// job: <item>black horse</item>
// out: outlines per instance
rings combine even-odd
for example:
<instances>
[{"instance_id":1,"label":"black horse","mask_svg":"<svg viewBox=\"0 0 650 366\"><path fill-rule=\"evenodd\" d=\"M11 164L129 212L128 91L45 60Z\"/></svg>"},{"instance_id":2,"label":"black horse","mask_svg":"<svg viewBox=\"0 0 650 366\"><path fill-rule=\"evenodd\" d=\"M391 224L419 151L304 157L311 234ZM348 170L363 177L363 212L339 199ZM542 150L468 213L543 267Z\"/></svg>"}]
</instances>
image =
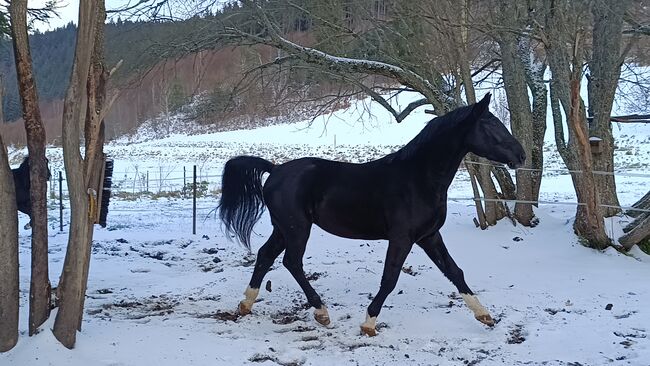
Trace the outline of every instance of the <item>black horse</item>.
<instances>
[{"instance_id":1,"label":"black horse","mask_svg":"<svg viewBox=\"0 0 650 366\"><path fill-rule=\"evenodd\" d=\"M31 223L31 211L32 209L30 193L30 178L29 157L25 157L25 158L18 168L12 170L16 195L17 209L30 217L30 222L25 225L25 229L29 227ZM48 166L48 172L47 179L51 179L51 173Z\"/></svg>"},{"instance_id":2,"label":"black horse","mask_svg":"<svg viewBox=\"0 0 650 366\"><path fill-rule=\"evenodd\" d=\"M320 324L327 325L330 321L326 307L305 276L302 259L313 223L330 233L345 238L372 240L385 239L389 242L379 291L368 307L366 320L361 326L362 333L374 336L376 320L385 300L395 287L404 262L414 243L421 247L442 272L456 287L478 321L493 327L494 321L465 282L463 273L448 252L439 231L446 219L447 190L464 156L470 152L514 168L522 166L525 160L525 151L499 119L489 112L489 93L480 103L457 109L433 120L412 140L401 149L378 160L360 164L345 163L315 158L303 158L277 165L257 157L236 157L226 163L222 179L222 195L219 206L220 216L228 233L233 233L250 251L250 233L267 205L274 231L259 251L252 277L238 311L243 315L250 313L264 276L280 253L285 251L283 263L304 291L310 305L315 308L314 317ZM271 173L262 185L262 175Z\"/></svg>"}]
</instances>

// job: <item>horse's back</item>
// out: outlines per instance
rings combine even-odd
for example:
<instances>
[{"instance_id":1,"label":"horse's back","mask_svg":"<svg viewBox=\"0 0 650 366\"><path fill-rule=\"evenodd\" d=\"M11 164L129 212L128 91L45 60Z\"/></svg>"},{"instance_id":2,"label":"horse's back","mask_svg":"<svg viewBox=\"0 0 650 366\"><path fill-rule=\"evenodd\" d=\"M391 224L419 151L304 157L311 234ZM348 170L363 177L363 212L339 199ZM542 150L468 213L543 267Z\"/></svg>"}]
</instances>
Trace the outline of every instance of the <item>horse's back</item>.
<instances>
[{"instance_id":1,"label":"horse's back","mask_svg":"<svg viewBox=\"0 0 650 366\"><path fill-rule=\"evenodd\" d=\"M315 223L328 232L342 237L365 239L384 239L386 230L385 207L386 200L381 199L385 192L382 183L380 167L372 164L356 164L333 161L317 158L304 158L295 160L276 166L271 173L264 186L265 202L273 218L277 221L289 221L293 223L301 218L308 223Z\"/></svg>"}]
</instances>

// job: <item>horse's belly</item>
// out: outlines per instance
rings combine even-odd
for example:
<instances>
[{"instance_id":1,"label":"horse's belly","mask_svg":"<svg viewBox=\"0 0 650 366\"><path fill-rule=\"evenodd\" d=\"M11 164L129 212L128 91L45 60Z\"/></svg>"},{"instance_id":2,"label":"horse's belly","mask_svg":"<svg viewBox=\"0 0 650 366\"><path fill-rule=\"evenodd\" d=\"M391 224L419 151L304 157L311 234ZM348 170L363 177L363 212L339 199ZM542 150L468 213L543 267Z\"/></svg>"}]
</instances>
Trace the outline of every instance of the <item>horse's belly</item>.
<instances>
[{"instance_id":1,"label":"horse's belly","mask_svg":"<svg viewBox=\"0 0 650 366\"><path fill-rule=\"evenodd\" d=\"M351 220L345 220L328 218L326 219L315 220L317 225L328 233L341 237L353 239L375 240L384 239L386 238L385 231L384 229L371 222L365 222L361 220L354 222Z\"/></svg>"}]
</instances>

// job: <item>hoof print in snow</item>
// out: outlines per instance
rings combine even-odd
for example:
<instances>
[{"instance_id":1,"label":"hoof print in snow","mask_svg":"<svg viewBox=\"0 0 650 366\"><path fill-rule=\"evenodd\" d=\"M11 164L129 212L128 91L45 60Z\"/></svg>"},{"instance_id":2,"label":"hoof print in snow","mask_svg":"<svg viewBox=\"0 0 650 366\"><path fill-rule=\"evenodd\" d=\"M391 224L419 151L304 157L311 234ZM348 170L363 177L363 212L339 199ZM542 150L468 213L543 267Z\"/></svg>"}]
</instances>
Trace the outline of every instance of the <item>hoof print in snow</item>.
<instances>
[{"instance_id":1,"label":"hoof print in snow","mask_svg":"<svg viewBox=\"0 0 650 366\"><path fill-rule=\"evenodd\" d=\"M209 317L222 321L230 321L234 322L238 320L240 316L238 313L234 312L217 312L213 314Z\"/></svg>"},{"instance_id":2,"label":"hoof print in snow","mask_svg":"<svg viewBox=\"0 0 650 366\"><path fill-rule=\"evenodd\" d=\"M615 331L613 332L615 336L625 338L646 338L647 336L643 331L637 330L635 328L635 332L633 333L626 333Z\"/></svg>"},{"instance_id":3,"label":"hoof print in snow","mask_svg":"<svg viewBox=\"0 0 650 366\"><path fill-rule=\"evenodd\" d=\"M203 253L211 255L217 254L219 250L217 249L219 248L204 248L202 251Z\"/></svg>"},{"instance_id":4,"label":"hoof print in snow","mask_svg":"<svg viewBox=\"0 0 650 366\"><path fill-rule=\"evenodd\" d=\"M555 315L560 312L567 313L569 312L565 309L558 309L546 308L543 310L551 315Z\"/></svg>"},{"instance_id":5,"label":"hoof print in snow","mask_svg":"<svg viewBox=\"0 0 650 366\"><path fill-rule=\"evenodd\" d=\"M314 273L310 273L306 274L306 279L311 282L311 281L315 281L319 279L319 278L323 276L323 273L317 272L312 272Z\"/></svg>"},{"instance_id":6,"label":"hoof print in snow","mask_svg":"<svg viewBox=\"0 0 650 366\"><path fill-rule=\"evenodd\" d=\"M216 268L218 267L210 264L202 264L198 266L200 268L202 272L211 272L218 273L223 272L223 268Z\"/></svg>"},{"instance_id":7,"label":"hoof print in snow","mask_svg":"<svg viewBox=\"0 0 650 366\"><path fill-rule=\"evenodd\" d=\"M269 361L282 366L300 366L304 364L304 361L296 360L280 360L276 357L271 355L255 354L249 358L249 362L261 363L265 363Z\"/></svg>"},{"instance_id":8,"label":"hoof print in snow","mask_svg":"<svg viewBox=\"0 0 650 366\"><path fill-rule=\"evenodd\" d=\"M135 268L130 270L131 273L149 273L150 271L150 269L144 268Z\"/></svg>"},{"instance_id":9,"label":"hoof print in snow","mask_svg":"<svg viewBox=\"0 0 650 366\"><path fill-rule=\"evenodd\" d=\"M91 315L96 315L102 313L103 309L102 308L98 308L96 309L88 309L86 312L86 314Z\"/></svg>"},{"instance_id":10,"label":"hoof print in snow","mask_svg":"<svg viewBox=\"0 0 650 366\"><path fill-rule=\"evenodd\" d=\"M409 275L414 276L416 276L420 273L418 272L413 270L412 266L408 266L410 267L403 267L401 271Z\"/></svg>"},{"instance_id":11,"label":"hoof print in snow","mask_svg":"<svg viewBox=\"0 0 650 366\"><path fill-rule=\"evenodd\" d=\"M509 344L520 344L524 342L526 340L525 335L526 335L522 325L515 325L509 332L507 342Z\"/></svg>"},{"instance_id":12,"label":"hoof print in snow","mask_svg":"<svg viewBox=\"0 0 650 366\"><path fill-rule=\"evenodd\" d=\"M271 316L273 324L280 324L284 325L293 323L297 321L306 321L308 318L307 313L304 311L311 308L309 304L297 304L290 309L281 311L272 315Z\"/></svg>"},{"instance_id":13,"label":"hoof print in snow","mask_svg":"<svg viewBox=\"0 0 650 366\"><path fill-rule=\"evenodd\" d=\"M606 305L605 310L609 310L608 311L612 309L613 308L613 304L610 303Z\"/></svg>"},{"instance_id":14,"label":"hoof print in snow","mask_svg":"<svg viewBox=\"0 0 650 366\"><path fill-rule=\"evenodd\" d=\"M275 315L274 314L272 322L275 324L287 325L288 324L295 323L293 322L304 320L304 316L301 316L297 314L285 314L280 313Z\"/></svg>"},{"instance_id":15,"label":"hoof print in snow","mask_svg":"<svg viewBox=\"0 0 650 366\"><path fill-rule=\"evenodd\" d=\"M300 325L296 327L292 329L291 328L291 332L302 333L306 332L315 331L316 329L315 327L307 326L300 326Z\"/></svg>"},{"instance_id":16,"label":"hoof print in snow","mask_svg":"<svg viewBox=\"0 0 650 366\"><path fill-rule=\"evenodd\" d=\"M628 318L633 315L637 313L637 311L630 311L632 312L627 312L623 314L613 316L615 317L613 318L619 319L623 319Z\"/></svg>"},{"instance_id":17,"label":"hoof print in snow","mask_svg":"<svg viewBox=\"0 0 650 366\"><path fill-rule=\"evenodd\" d=\"M267 280L265 287L265 290L269 292L272 292L272 287L271 280Z\"/></svg>"},{"instance_id":18,"label":"hoof print in snow","mask_svg":"<svg viewBox=\"0 0 650 366\"><path fill-rule=\"evenodd\" d=\"M517 236L512 239L512 240L516 242L519 242L525 240L522 238Z\"/></svg>"},{"instance_id":19,"label":"hoof print in snow","mask_svg":"<svg viewBox=\"0 0 650 366\"><path fill-rule=\"evenodd\" d=\"M157 251L155 252L140 252L141 256L147 258L149 258L157 260L163 260L166 253L161 251Z\"/></svg>"}]
</instances>

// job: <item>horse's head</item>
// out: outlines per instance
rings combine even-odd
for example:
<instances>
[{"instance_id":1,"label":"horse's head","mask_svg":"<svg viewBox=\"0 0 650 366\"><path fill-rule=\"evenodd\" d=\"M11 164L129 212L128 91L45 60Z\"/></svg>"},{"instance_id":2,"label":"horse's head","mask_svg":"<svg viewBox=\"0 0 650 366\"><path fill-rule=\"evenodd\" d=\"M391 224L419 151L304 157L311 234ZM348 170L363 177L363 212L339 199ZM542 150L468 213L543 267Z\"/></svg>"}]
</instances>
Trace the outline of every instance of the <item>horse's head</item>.
<instances>
[{"instance_id":1,"label":"horse's head","mask_svg":"<svg viewBox=\"0 0 650 366\"><path fill-rule=\"evenodd\" d=\"M501 121L489 111L490 94L487 94L482 100L474 105L471 113L473 117L469 123L473 123L466 137L466 143L469 151L477 155L493 161L506 164L511 168L518 168L524 165L526 154L521 144L512 135Z\"/></svg>"}]
</instances>

